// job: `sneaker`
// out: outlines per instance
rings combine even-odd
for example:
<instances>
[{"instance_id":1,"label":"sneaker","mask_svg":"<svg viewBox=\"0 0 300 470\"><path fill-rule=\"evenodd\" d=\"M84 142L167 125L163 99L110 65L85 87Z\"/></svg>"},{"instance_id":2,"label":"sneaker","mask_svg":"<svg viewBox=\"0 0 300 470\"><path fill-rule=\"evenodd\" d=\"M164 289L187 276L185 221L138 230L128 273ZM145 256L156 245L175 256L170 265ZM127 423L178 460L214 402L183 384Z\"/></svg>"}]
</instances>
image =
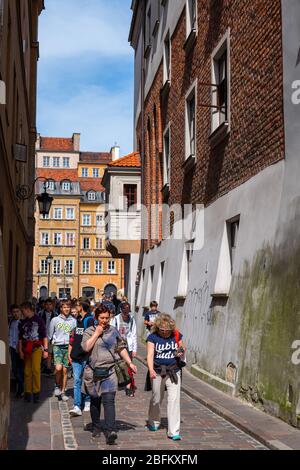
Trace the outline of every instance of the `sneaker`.
<instances>
[{"instance_id":1,"label":"sneaker","mask_svg":"<svg viewBox=\"0 0 300 470\"><path fill-rule=\"evenodd\" d=\"M81 410L78 406L74 406L74 408L69 411L70 415L73 416L80 416L82 415L82 411Z\"/></svg>"},{"instance_id":2,"label":"sneaker","mask_svg":"<svg viewBox=\"0 0 300 470\"><path fill-rule=\"evenodd\" d=\"M126 396L130 397L134 397L134 392L131 388L127 388L125 389L126 391Z\"/></svg>"},{"instance_id":3,"label":"sneaker","mask_svg":"<svg viewBox=\"0 0 300 470\"><path fill-rule=\"evenodd\" d=\"M150 425L147 427L149 431L155 432L159 430L159 427L155 426L150 426Z\"/></svg>"},{"instance_id":4,"label":"sneaker","mask_svg":"<svg viewBox=\"0 0 300 470\"><path fill-rule=\"evenodd\" d=\"M82 411L86 412L90 412L90 401L86 401L88 402L85 402L84 410Z\"/></svg>"},{"instance_id":5,"label":"sneaker","mask_svg":"<svg viewBox=\"0 0 300 470\"><path fill-rule=\"evenodd\" d=\"M35 404L39 403L40 399L39 401L39 393L34 393L33 396L33 401Z\"/></svg>"},{"instance_id":6,"label":"sneaker","mask_svg":"<svg viewBox=\"0 0 300 470\"><path fill-rule=\"evenodd\" d=\"M168 438L174 440L172 441L177 441L182 439L180 435L176 435L172 436L168 436Z\"/></svg>"},{"instance_id":7,"label":"sneaker","mask_svg":"<svg viewBox=\"0 0 300 470\"><path fill-rule=\"evenodd\" d=\"M65 402L69 400L69 398L65 393L61 393L61 400Z\"/></svg>"},{"instance_id":8,"label":"sneaker","mask_svg":"<svg viewBox=\"0 0 300 470\"><path fill-rule=\"evenodd\" d=\"M112 431L111 432L105 433L106 440L106 444L109 445L114 445L117 438L118 437L116 432Z\"/></svg>"},{"instance_id":9,"label":"sneaker","mask_svg":"<svg viewBox=\"0 0 300 470\"><path fill-rule=\"evenodd\" d=\"M60 387L56 385L55 388L54 392L54 396L57 397L61 396L62 393Z\"/></svg>"}]
</instances>

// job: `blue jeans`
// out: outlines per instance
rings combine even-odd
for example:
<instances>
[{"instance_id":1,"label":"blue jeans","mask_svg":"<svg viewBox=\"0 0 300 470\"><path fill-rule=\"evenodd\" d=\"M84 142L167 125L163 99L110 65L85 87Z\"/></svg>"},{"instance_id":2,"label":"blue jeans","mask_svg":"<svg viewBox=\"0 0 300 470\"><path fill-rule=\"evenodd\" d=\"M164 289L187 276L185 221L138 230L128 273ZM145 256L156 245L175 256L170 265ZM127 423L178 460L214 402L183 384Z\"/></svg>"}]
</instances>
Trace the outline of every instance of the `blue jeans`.
<instances>
[{"instance_id":1,"label":"blue jeans","mask_svg":"<svg viewBox=\"0 0 300 470\"><path fill-rule=\"evenodd\" d=\"M74 406L79 406L77 407L81 408L84 402L90 401L90 399L89 395L86 395L81 392L82 382L83 376L83 372L86 365L86 361L82 362L83 363L73 361L72 364L73 371L74 385Z\"/></svg>"}]
</instances>

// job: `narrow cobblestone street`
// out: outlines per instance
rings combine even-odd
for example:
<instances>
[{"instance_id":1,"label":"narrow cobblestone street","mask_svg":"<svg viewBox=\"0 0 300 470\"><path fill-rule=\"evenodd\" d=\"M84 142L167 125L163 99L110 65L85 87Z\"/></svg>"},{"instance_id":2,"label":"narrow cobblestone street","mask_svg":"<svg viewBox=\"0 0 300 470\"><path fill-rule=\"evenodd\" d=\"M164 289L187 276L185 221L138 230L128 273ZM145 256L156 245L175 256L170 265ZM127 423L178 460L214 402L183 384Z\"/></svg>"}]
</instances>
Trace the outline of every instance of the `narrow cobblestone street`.
<instances>
[{"instance_id":1,"label":"narrow cobblestone street","mask_svg":"<svg viewBox=\"0 0 300 470\"><path fill-rule=\"evenodd\" d=\"M60 450L64 449L93 450L194 450L211 449L267 449L263 445L251 437L185 394L182 394L182 441L174 442L167 439L166 432L166 400L163 407L162 418L162 427L158 432L152 433L145 429L150 393L143 391L144 387L146 368L139 362L137 381L137 392L135 398L126 398L124 392L119 392L117 399L117 422L119 433L117 444L113 447L106 446L103 435L97 439L92 438L91 432L84 431L84 426L90 422L90 415L86 412L80 417L68 419L69 415L66 411L72 407L73 401L71 397L67 404L60 402L52 395L54 384L54 379L45 377L43 381L43 390L41 405L25 404L21 401L12 400L11 423L9 441L9 449L39 450L43 449ZM69 391L71 395L70 385L73 381L69 380Z\"/></svg>"}]
</instances>

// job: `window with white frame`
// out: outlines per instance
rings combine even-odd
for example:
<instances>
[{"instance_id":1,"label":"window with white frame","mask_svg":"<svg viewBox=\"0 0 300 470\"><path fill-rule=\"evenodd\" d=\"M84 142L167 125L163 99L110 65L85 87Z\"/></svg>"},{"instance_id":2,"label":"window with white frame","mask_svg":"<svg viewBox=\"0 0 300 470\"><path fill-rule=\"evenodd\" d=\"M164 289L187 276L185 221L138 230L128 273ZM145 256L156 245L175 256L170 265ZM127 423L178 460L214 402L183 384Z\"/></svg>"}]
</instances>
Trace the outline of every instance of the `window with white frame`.
<instances>
[{"instance_id":1,"label":"window with white frame","mask_svg":"<svg viewBox=\"0 0 300 470\"><path fill-rule=\"evenodd\" d=\"M169 81L171 80L171 44L170 33L168 32L164 42L164 50L163 65L164 63L163 72L164 76L163 80L164 84Z\"/></svg>"},{"instance_id":2,"label":"window with white frame","mask_svg":"<svg viewBox=\"0 0 300 470\"><path fill-rule=\"evenodd\" d=\"M60 157L53 157L53 167L57 167L56 168L60 167Z\"/></svg>"},{"instance_id":3,"label":"window with white frame","mask_svg":"<svg viewBox=\"0 0 300 470\"><path fill-rule=\"evenodd\" d=\"M168 185L169 187L170 181L170 126L168 126L164 133L163 140L164 145L163 148L163 186Z\"/></svg>"},{"instance_id":4,"label":"window with white frame","mask_svg":"<svg viewBox=\"0 0 300 470\"><path fill-rule=\"evenodd\" d=\"M89 274L90 272L90 261L84 260L82 263L82 273L85 274Z\"/></svg>"},{"instance_id":5,"label":"window with white frame","mask_svg":"<svg viewBox=\"0 0 300 470\"><path fill-rule=\"evenodd\" d=\"M150 5L147 12L146 19L146 40L145 42L146 50L150 47L151 47L152 38L151 23L151 5Z\"/></svg>"},{"instance_id":6,"label":"window with white frame","mask_svg":"<svg viewBox=\"0 0 300 470\"><path fill-rule=\"evenodd\" d=\"M95 178L99 178L99 169L97 168L93 168L93 177Z\"/></svg>"},{"instance_id":7,"label":"window with white frame","mask_svg":"<svg viewBox=\"0 0 300 470\"><path fill-rule=\"evenodd\" d=\"M70 158L68 157L63 157L63 167L66 168L70 168Z\"/></svg>"},{"instance_id":8,"label":"window with white frame","mask_svg":"<svg viewBox=\"0 0 300 470\"><path fill-rule=\"evenodd\" d=\"M47 186L46 184L48 190L53 191L55 190L55 182L52 180L48 180L47 182Z\"/></svg>"},{"instance_id":9,"label":"window with white frame","mask_svg":"<svg viewBox=\"0 0 300 470\"><path fill-rule=\"evenodd\" d=\"M197 0L186 0L186 37L190 37L188 36L193 32L197 32Z\"/></svg>"},{"instance_id":10,"label":"window with white frame","mask_svg":"<svg viewBox=\"0 0 300 470\"><path fill-rule=\"evenodd\" d=\"M238 243L240 223L240 215L226 221L224 226L219 255L218 265L216 278L214 288L212 294L214 296L221 296L228 297L231 288L232 276L235 264L236 255L236 251L238 248Z\"/></svg>"},{"instance_id":11,"label":"window with white frame","mask_svg":"<svg viewBox=\"0 0 300 470\"><path fill-rule=\"evenodd\" d=\"M196 153L196 86L193 86L192 90L191 90L186 99L186 123L185 127L186 131L185 137L186 159L192 156L195 157Z\"/></svg>"},{"instance_id":12,"label":"window with white frame","mask_svg":"<svg viewBox=\"0 0 300 470\"><path fill-rule=\"evenodd\" d=\"M56 246L61 246L62 244L62 233L54 233L53 236L53 244Z\"/></svg>"},{"instance_id":13,"label":"window with white frame","mask_svg":"<svg viewBox=\"0 0 300 470\"><path fill-rule=\"evenodd\" d=\"M187 278L187 284L188 284L190 279L191 273L192 260L194 251L194 241L189 241L191 242L186 243L186 247L187 265L187 272L186 270Z\"/></svg>"},{"instance_id":14,"label":"window with white frame","mask_svg":"<svg viewBox=\"0 0 300 470\"><path fill-rule=\"evenodd\" d=\"M83 249L90 249L90 238L88 237L84 237L83 240Z\"/></svg>"},{"instance_id":15,"label":"window with white frame","mask_svg":"<svg viewBox=\"0 0 300 470\"><path fill-rule=\"evenodd\" d=\"M88 200L91 201L95 201L96 199L96 192L92 191L91 190L88 194Z\"/></svg>"},{"instance_id":16,"label":"window with white frame","mask_svg":"<svg viewBox=\"0 0 300 470\"><path fill-rule=\"evenodd\" d=\"M96 261L95 264L95 270L96 274L101 274L103 271L103 265L102 261Z\"/></svg>"},{"instance_id":17,"label":"window with white frame","mask_svg":"<svg viewBox=\"0 0 300 470\"><path fill-rule=\"evenodd\" d=\"M152 35L155 36L158 30L159 24L160 24L161 6L161 0L154 0L153 7L153 24Z\"/></svg>"},{"instance_id":18,"label":"window with white frame","mask_svg":"<svg viewBox=\"0 0 300 470\"><path fill-rule=\"evenodd\" d=\"M66 246L75 246L75 233L71 232L67 232L66 235Z\"/></svg>"},{"instance_id":19,"label":"window with white frame","mask_svg":"<svg viewBox=\"0 0 300 470\"><path fill-rule=\"evenodd\" d=\"M239 229L240 220L239 217L234 220L227 223L229 239L230 261L231 259L231 273L233 272L233 268L235 259L235 255L237 246Z\"/></svg>"},{"instance_id":20,"label":"window with white frame","mask_svg":"<svg viewBox=\"0 0 300 470\"><path fill-rule=\"evenodd\" d=\"M69 181L63 181L62 184L62 190L65 191L69 192L71 188L71 185Z\"/></svg>"},{"instance_id":21,"label":"window with white frame","mask_svg":"<svg viewBox=\"0 0 300 470\"><path fill-rule=\"evenodd\" d=\"M103 225L104 221L104 214L97 214L96 217L96 225L99 226Z\"/></svg>"},{"instance_id":22,"label":"window with white frame","mask_svg":"<svg viewBox=\"0 0 300 470\"><path fill-rule=\"evenodd\" d=\"M47 274L48 272L48 264L46 259L42 259L40 262L40 268L41 274Z\"/></svg>"},{"instance_id":23,"label":"window with white frame","mask_svg":"<svg viewBox=\"0 0 300 470\"><path fill-rule=\"evenodd\" d=\"M45 246L49 245L49 233L45 232L42 232L41 235L41 245Z\"/></svg>"},{"instance_id":24,"label":"window with white frame","mask_svg":"<svg viewBox=\"0 0 300 470\"><path fill-rule=\"evenodd\" d=\"M89 214L83 214L83 226L90 226L91 224L91 215Z\"/></svg>"},{"instance_id":25,"label":"window with white frame","mask_svg":"<svg viewBox=\"0 0 300 470\"><path fill-rule=\"evenodd\" d=\"M115 274L116 268L115 261L108 261L108 273L111 274Z\"/></svg>"},{"instance_id":26,"label":"window with white frame","mask_svg":"<svg viewBox=\"0 0 300 470\"><path fill-rule=\"evenodd\" d=\"M43 167L50 167L50 157L46 156L44 156L43 159Z\"/></svg>"},{"instance_id":27,"label":"window with white frame","mask_svg":"<svg viewBox=\"0 0 300 470\"><path fill-rule=\"evenodd\" d=\"M54 219L57 220L62 220L62 208L60 208L56 207L55 209L54 207Z\"/></svg>"},{"instance_id":28,"label":"window with white frame","mask_svg":"<svg viewBox=\"0 0 300 470\"><path fill-rule=\"evenodd\" d=\"M41 219L46 220L50 220L50 211L48 214L42 215L41 213L40 218Z\"/></svg>"},{"instance_id":29,"label":"window with white frame","mask_svg":"<svg viewBox=\"0 0 300 470\"><path fill-rule=\"evenodd\" d=\"M74 220L75 218L75 209L73 208L66 208L66 219L69 220Z\"/></svg>"},{"instance_id":30,"label":"window with white frame","mask_svg":"<svg viewBox=\"0 0 300 470\"><path fill-rule=\"evenodd\" d=\"M65 274L68 275L73 275L74 273L74 261L72 260L66 260L65 263Z\"/></svg>"},{"instance_id":31,"label":"window with white frame","mask_svg":"<svg viewBox=\"0 0 300 470\"><path fill-rule=\"evenodd\" d=\"M98 237L96 239L96 249L99 250L103 249L103 239Z\"/></svg>"},{"instance_id":32,"label":"window with white frame","mask_svg":"<svg viewBox=\"0 0 300 470\"><path fill-rule=\"evenodd\" d=\"M82 168L82 172L80 173L82 173L82 177L88 177L88 168Z\"/></svg>"},{"instance_id":33,"label":"window with white frame","mask_svg":"<svg viewBox=\"0 0 300 470\"><path fill-rule=\"evenodd\" d=\"M60 275L61 273L61 261L56 259L53 262L53 274L56 275Z\"/></svg>"},{"instance_id":34,"label":"window with white frame","mask_svg":"<svg viewBox=\"0 0 300 470\"><path fill-rule=\"evenodd\" d=\"M229 75L229 50L230 44L229 35L229 31L228 31L212 54L212 127L212 132L213 132L224 123L228 123L229 119L229 108L230 104L229 99L229 90L230 86Z\"/></svg>"}]
</instances>

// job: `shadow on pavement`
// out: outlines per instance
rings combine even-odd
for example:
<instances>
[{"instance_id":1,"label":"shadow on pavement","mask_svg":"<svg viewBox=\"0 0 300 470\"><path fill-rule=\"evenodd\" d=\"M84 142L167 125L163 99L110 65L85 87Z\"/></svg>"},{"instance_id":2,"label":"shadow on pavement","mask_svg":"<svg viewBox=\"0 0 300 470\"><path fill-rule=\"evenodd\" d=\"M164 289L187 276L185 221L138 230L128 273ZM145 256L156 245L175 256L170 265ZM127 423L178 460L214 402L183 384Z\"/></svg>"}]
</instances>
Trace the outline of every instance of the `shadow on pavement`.
<instances>
[{"instance_id":1,"label":"shadow on pavement","mask_svg":"<svg viewBox=\"0 0 300 470\"><path fill-rule=\"evenodd\" d=\"M42 375L42 389L40 395L40 402L37 404L25 402L23 398L15 398L15 384L13 380L11 383L10 406L10 421L8 435L8 450L34 450L51 449L50 411L49 398L53 396L54 382L54 376L46 377ZM35 431L34 433L30 433L30 428ZM31 439L30 436L34 436L34 443Z\"/></svg>"}]
</instances>

